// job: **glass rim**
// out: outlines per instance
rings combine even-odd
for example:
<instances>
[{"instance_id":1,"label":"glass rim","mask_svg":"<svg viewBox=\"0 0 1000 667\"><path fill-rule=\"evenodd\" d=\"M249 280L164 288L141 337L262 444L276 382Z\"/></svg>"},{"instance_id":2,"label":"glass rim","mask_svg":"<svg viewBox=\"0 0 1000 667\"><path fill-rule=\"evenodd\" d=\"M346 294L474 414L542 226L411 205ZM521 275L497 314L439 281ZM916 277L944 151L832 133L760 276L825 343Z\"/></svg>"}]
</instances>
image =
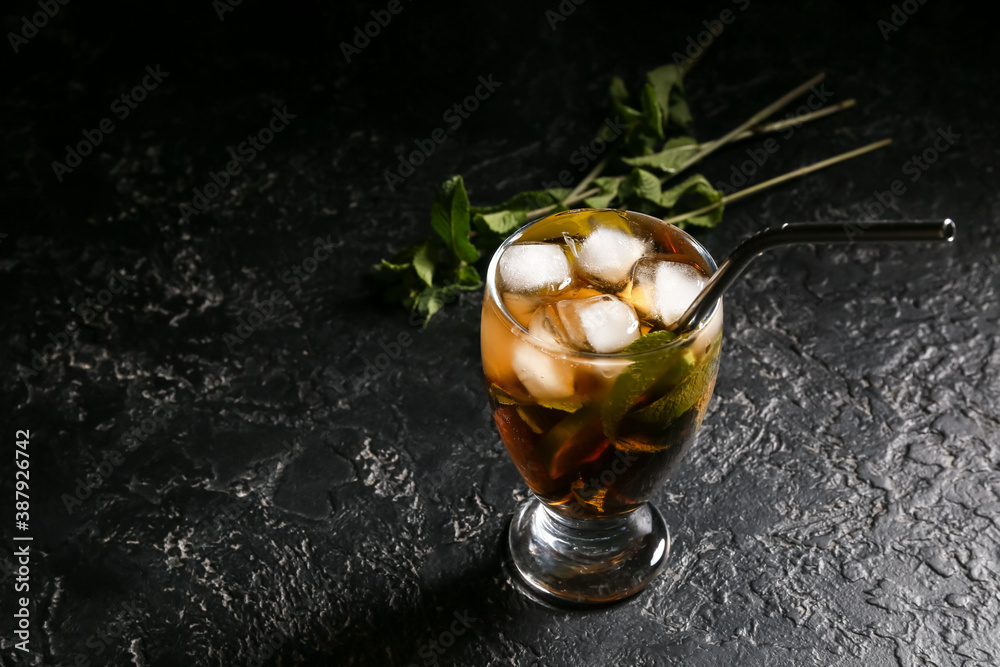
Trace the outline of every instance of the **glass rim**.
<instances>
[{"instance_id":1,"label":"glass rim","mask_svg":"<svg viewBox=\"0 0 1000 667\"><path fill-rule=\"evenodd\" d=\"M600 353L568 348L564 350L552 348L533 335L515 318L511 314L499 294L495 277L498 269L499 259L507 248L516 243L528 229L556 215L583 211L622 212L629 216L634 216L651 220L663 225L669 225L682 235L698 252L709 266L712 275L719 269L714 259L704 246L689 234L675 225L666 222L650 215L625 209L601 208L578 208L549 214L526 223L513 233L497 248L492 257L487 271L486 282L486 291L496 306L502 319L513 328L514 333L536 347L550 353L557 353L563 356L573 356L588 359L618 360L635 358L658 353L691 342L714 318L722 305L722 296L717 300L708 314L699 321L697 326L680 336L660 346L639 352L627 353L623 351L608 353Z\"/></svg>"}]
</instances>

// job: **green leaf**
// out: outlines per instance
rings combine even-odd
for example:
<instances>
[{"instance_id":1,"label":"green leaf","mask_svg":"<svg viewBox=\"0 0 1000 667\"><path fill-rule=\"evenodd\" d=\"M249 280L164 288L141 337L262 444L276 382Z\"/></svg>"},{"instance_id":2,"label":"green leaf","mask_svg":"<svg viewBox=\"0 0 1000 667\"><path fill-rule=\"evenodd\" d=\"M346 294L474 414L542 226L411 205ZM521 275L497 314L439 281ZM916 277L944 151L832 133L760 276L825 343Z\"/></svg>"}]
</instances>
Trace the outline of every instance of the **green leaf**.
<instances>
[{"instance_id":1,"label":"green leaf","mask_svg":"<svg viewBox=\"0 0 1000 667\"><path fill-rule=\"evenodd\" d=\"M558 204L570 191L566 189L548 189L550 190L530 191L519 193L507 201L493 206L473 206L469 209L477 231L475 239L476 245L483 253L490 254L508 236L527 221L527 214L538 209L554 206L559 210Z\"/></svg>"},{"instance_id":2,"label":"green leaf","mask_svg":"<svg viewBox=\"0 0 1000 667\"><path fill-rule=\"evenodd\" d=\"M696 208L720 201L723 196L721 192L713 188L705 176L696 173L680 184L662 192L660 199L661 205L667 208L674 208L682 197L698 196L698 202L690 208Z\"/></svg>"},{"instance_id":3,"label":"green leaf","mask_svg":"<svg viewBox=\"0 0 1000 667\"><path fill-rule=\"evenodd\" d=\"M668 140L660 152L643 156L622 158L624 163L637 167L647 167L657 169L669 174L677 172L686 160L698 150L698 142L691 137L684 136Z\"/></svg>"},{"instance_id":4,"label":"green leaf","mask_svg":"<svg viewBox=\"0 0 1000 667\"><path fill-rule=\"evenodd\" d=\"M477 227L480 226L480 218L482 225L496 233L506 235L514 231L524 224L526 220L526 210L502 210L491 213L475 213Z\"/></svg>"},{"instance_id":5,"label":"green leaf","mask_svg":"<svg viewBox=\"0 0 1000 667\"><path fill-rule=\"evenodd\" d=\"M622 198L627 200L632 199L641 199L650 201L659 204L661 197L661 186L658 178L650 172L643 169L634 169L622 183L620 190Z\"/></svg>"},{"instance_id":6,"label":"green leaf","mask_svg":"<svg viewBox=\"0 0 1000 667\"><path fill-rule=\"evenodd\" d=\"M384 273L387 272L402 272L412 268L412 262L396 263L386 259L382 259L379 265L376 265L375 268Z\"/></svg>"},{"instance_id":7,"label":"green leaf","mask_svg":"<svg viewBox=\"0 0 1000 667\"><path fill-rule=\"evenodd\" d=\"M721 221L724 210L724 203L702 214L688 217L680 224L689 224L706 227L714 227Z\"/></svg>"},{"instance_id":8,"label":"green leaf","mask_svg":"<svg viewBox=\"0 0 1000 667\"><path fill-rule=\"evenodd\" d=\"M454 285L459 289L470 290L479 288L482 284L480 276L476 268L471 265L466 265L459 268L456 273L458 282Z\"/></svg>"},{"instance_id":9,"label":"green leaf","mask_svg":"<svg viewBox=\"0 0 1000 667\"><path fill-rule=\"evenodd\" d=\"M414 305L414 309L425 316L424 324L426 324L435 313L443 307L444 303L444 293L443 288L435 287L427 287L424 291L417 296Z\"/></svg>"},{"instance_id":10,"label":"green leaf","mask_svg":"<svg viewBox=\"0 0 1000 667\"><path fill-rule=\"evenodd\" d=\"M660 205L671 210L669 217L680 215L687 211L693 211L712 204L719 204L718 207L700 215L693 216L683 221L683 223L709 227L715 226L721 219L724 206L722 204L723 194L712 187L707 178L700 174L695 174L680 184L663 192L660 197Z\"/></svg>"},{"instance_id":11,"label":"green leaf","mask_svg":"<svg viewBox=\"0 0 1000 667\"><path fill-rule=\"evenodd\" d=\"M403 299L405 305L409 305L412 310L424 315L424 326L430 320L432 316L446 304L452 301L457 293L461 291L476 290L482 288L482 282L478 272L473 265L461 265L456 268L449 278L445 278L441 285L425 285L422 290L412 290L409 295Z\"/></svg>"},{"instance_id":12,"label":"green leaf","mask_svg":"<svg viewBox=\"0 0 1000 667\"><path fill-rule=\"evenodd\" d=\"M529 191L520 193L499 205L484 207L471 207L470 212L475 215L480 213L484 218L486 214L504 211L522 211L526 213L536 209L557 204L569 194L570 190L561 188L536 191Z\"/></svg>"},{"instance_id":13,"label":"green leaf","mask_svg":"<svg viewBox=\"0 0 1000 667\"><path fill-rule=\"evenodd\" d=\"M687 126L693 121L685 97L683 82L683 72L676 65L668 64L647 73L647 80L655 88L657 104L660 108L665 131L671 122L680 126Z\"/></svg>"},{"instance_id":14,"label":"green leaf","mask_svg":"<svg viewBox=\"0 0 1000 667\"><path fill-rule=\"evenodd\" d=\"M671 94L674 88L681 85L682 75L678 67L672 64L668 64L647 72L647 82L654 90L656 103L659 108L661 117L665 126L671 114Z\"/></svg>"},{"instance_id":15,"label":"green leaf","mask_svg":"<svg viewBox=\"0 0 1000 667\"><path fill-rule=\"evenodd\" d=\"M610 207L610 203L617 197L622 179L619 177L602 177L594 179L593 184L600 188L600 193L592 196L584 200L584 205L593 208L606 208Z\"/></svg>"},{"instance_id":16,"label":"green leaf","mask_svg":"<svg viewBox=\"0 0 1000 667\"><path fill-rule=\"evenodd\" d=\"M694 355L689 344L679 348L667 348L656 354L649 354L638 357L619 375L602 407L601 416L605 434L613 440L624 417L643 396L657 385L675 384L689 374L694 364ZM664 346L677 338L675 334L665 331L658 331L640 337L621 353L627 355L648 352Z\"/></svg>"},{"instance_id":17,"label":"green leaf","mask_svg":"<svg viewBox=\"0 0 1000 667\"><path fill-rule=\"evenodd\" d=\"M681 126L686 127L692 123L693 119L681 88L679 86L674 88L671 95L671 103L669 120Z\"/></svg>"},{"instance_id":18,"label":"green leaf","mask_svg":"<svg viewBox=\"0 0 1000 667\"><path fill-rule=\"evenodd\" d=\"M517 405L518 401L510 394L499 385L495 383L491 383L488 389L490 395L499 405Z\"/></svg>"},{"instance_id":19,"label":"green leaf","mask_svg":"<svg viewBox=\"0 0 1000 667\"><path fill-rule=\"evenodd\" d=\"M654 88L651 84L645 84L641 97L641 101L644 118L644 128L651 134L660 139L664 139L664 122L665 114L659 105L656 96L656 92Z\"/></svg>"},{"instance_id":20,"label":"green leaf","mask_svg":"<svg viewBox=\"0 0 1000 667\"><path fill-rule=\"evenodd\" d=\"M444 183L440 189L431 210L431 220L432 226L455 256L461 261L474 262L479 258L479 252L470 241L470 213L468 196L461 176L454 176Z\"/></svg>"},{"instance_id":21,"label":"green leaf","mask_svg":"<svg viewBox=\"0 0 1000 667\"><path fill-rule=\"evenodd\" d=\"M413 265L413 257L419 245L415 244L404 248L397 252L390 259L383 259L374 267L380 274L397 273L405 272L411 269Z\"/></svg>"},{"instance_id":22,"label":"green leaf","mask_svg":"<svg viewBox=\"0 0 1000 667\"><path fill-rule=\"evenodd\" d=\"M609 88L609 94L612 100L618 102L627 102L628 94L623 80L617 76L613 76Z\"/></svg>"},{"instance_id":23,"label":"green leaf","mask_svg":"<svg viewBox=\"0 0 1000 667\"><path fill-rule=\"evenodd\" d=\"M632 128L632 131L627 134L625 141L628 152L634 155L648 155L654 153L656 146L660 141L656 136L644 131L639 131L643 128L637 125Z\"/></svg>"},{"instance_id":24,"label":"green leaf","mask_svg":"<svg viewBox=\"0 0 1000 667\"><path fill-rule=\"evenodd\" d=\"M718 337L712 344L707 353L683 382L648 406L636 410L629 415L629 419L639 423L653 426L666 424L688 411L704 396L716 370L715 362L721 345L721 337Z\"/></svg>"},{"instance_id":25,"label":"green leaf","mask_svg":"<svg viewBox=\"0 0 1000 667\"><path fill-rule=\"evenodd\" d=\"M418 246L414 252L412 265L419 278L428 286L433 285L433 277L435 266L436 254L434 244L431 240Z\"/></svg>"},{"instance_id":26,"label":"green leaf","mask_svg":"<svg viewBox=\"0 0 1000 667\"><path fill-rule=\"evenodd\" d=\"M628 98L628 94L622 79L617 77L613 77L609 89L609 94L612 103L612 107L619 115L624 123L631 123L636 121L642 117L642 113L627 104Z\"/></svg>"},{"instance_id":27,"label":"green leaf","mask_svg":"<svg viewBox=\"0 0 1000 667\"><path fill-rule=\"evenodd\" d=\"M545 408L557 410L569 413L575 412L581 408L584 403L578 398L572 398L558 400L538 400L538 405L539 405Z\"/></svg>"}]
</instances>

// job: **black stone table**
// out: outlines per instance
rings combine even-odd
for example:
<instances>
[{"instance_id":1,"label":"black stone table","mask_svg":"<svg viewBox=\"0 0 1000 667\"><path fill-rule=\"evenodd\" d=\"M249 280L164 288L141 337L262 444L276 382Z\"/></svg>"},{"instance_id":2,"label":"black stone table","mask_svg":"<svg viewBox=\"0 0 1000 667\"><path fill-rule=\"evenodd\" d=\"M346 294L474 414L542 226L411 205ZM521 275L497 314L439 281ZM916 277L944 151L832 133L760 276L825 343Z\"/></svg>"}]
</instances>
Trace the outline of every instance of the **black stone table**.
<instances>
[{"instance_id":1,"label":"black stone table","mask_svg":"<svg viewBox=\"0 0 1000 667\"><path fill-rule=\"evenodd\" d=\"M415 2L339 3L339 9L220 0L185 6L23 0L7 6L0 250L3 424L0 665L994 665L1000 663L1000 424L998 326L997 51L993 18L937 2L870 3L864 11L829 1L767 7L745 0L682 8L589 2L497 3L435 7ZM727 296L724 356L716 394L698 442L676 476L655 496L675 537L667 571L643 594L615 607L590 611L553 610L524 600L511 585L502 562L506 522L527 491L494 432L481 379L478 344L479 294L466 293L421 329L377 296L370 268L390 252L428 234L431 193L448 175L463 173L474 203L492 203L555 180L607 115L604 93L611 74L630 82L700 42L712 44L686 80L699 138L719 136L800 82L825 70L824 104L857 98L857 107L775 136L778 148L755 166L761 140L719 150L699 169L715 183L756 182L887 136L891 147L731 205L719 227L696 234L719 257L754 230L786 221L953 217L960 229L952 246L849 246L786 249L767 256ZM14 524L17 430L29 430L29 528ZM386 173L441 129L433 151L414 172L389 187ZM27 653L15 647L20 597L28 598ZM474 113L454 115L483 79L491 83ZM28 576L17 575L25 544Z\"/></svg>"}]
</instances>

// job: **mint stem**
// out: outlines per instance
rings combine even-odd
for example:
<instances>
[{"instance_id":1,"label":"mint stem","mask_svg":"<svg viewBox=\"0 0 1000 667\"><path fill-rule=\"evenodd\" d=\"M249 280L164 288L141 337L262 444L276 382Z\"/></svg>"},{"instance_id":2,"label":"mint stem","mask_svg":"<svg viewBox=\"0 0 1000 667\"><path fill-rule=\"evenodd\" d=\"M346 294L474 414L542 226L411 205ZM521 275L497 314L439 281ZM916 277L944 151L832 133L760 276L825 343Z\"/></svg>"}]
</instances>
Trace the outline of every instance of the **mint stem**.
<instances>
[{"instance_id":1,"label":"mint stem","mask_svg":"<svg viewBox=\"0 0 1000 667\"><path fill-rule=\"evenodd\" d=\"M787 93L753 115L741 124L719 139L708 143L706 147L688 158L676 171L661 178L661 184L670 179L713 152L732 141L739 135L762 122L825 78L825 73L820 73Z\"/></svg>"},{"instance_id":2,"label":"mint stem","mask_svg":"<svg viewBox=\"0 0 1000 667\"><path fill-rule=\"evenodd\" d=\"M852 98L820 109L815 111L758 126L745 131L734 137L733 141L743 140L760 134L780 131L788 127L798 126L806 122L824 117L856 105L856 100ZM715 140L697 145L699 149L714 143L719 140Z\"/></svg>"},{"instance_id":3,"label":"mint stem","mask_svg":"<svg viewBox=\"0 0 1000 667\"><path fill-rule=\"evenodd\" d=\"M580 200L578 199L574 200L573 197L578 197L583 190L603 171L607 164L607 157L598 162L595 166L566 197L559 205L565 206Z\"/></svg>"},{"instance_id":4,"label":"mint stem","mask_svg":"<svg viewBox=\"0 0 1000 667\"><path fill-rule=\"evenodd\" d=\"M674 224L707 212L765 189L789 180L799 177L877 149L892 143L892 139L885 139L867 145L800 168L723 197L720 201L695 210L683 213L663 220L663 222Z\"/></svg>"}]
</instances>

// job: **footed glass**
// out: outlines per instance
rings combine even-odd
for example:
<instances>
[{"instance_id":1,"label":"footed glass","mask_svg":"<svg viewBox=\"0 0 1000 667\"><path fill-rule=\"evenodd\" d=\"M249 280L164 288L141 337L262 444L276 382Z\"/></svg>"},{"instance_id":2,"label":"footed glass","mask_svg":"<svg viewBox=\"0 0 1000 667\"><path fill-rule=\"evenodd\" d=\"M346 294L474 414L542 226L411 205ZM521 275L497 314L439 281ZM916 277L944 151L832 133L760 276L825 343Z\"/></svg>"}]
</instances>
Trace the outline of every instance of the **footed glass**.
<instances>
[{"instance_id":1,"label":"footed glass","mask_svg":"<svg viewBox=\"0 0 1000 667\"><path fill-rule=\"evenodd\" d=\"M596 249L585 241L595 229L613 229L629 237L616 254L635 263L633 247L642 249L642 257L687 264L706 278L716 271L716 264L704 248L679 228L642 213L602 209L581 209L555 214L526 225L500 246L489 266L481 322L482 360L495 422L507 450L534 496L516 511L509 530L510 559L524 584L539 597L570 603L595 604L617 601L639 592L662 572L670 550L670 536L662 516L649 502L692 445L711 397L717 373L722 336L723 309L721 299L692 330L677 337L657 315L670 305L659 306L654 290L672 290L669 280L643 284L634 264L627 276L600 257L586 265L579 257ZM631 334L631 342L618 352L600 353L556 340L576 340L562 324L550 325L546 309L560 313L559 301L591 298L608 293L634 309L639 329ZM508 283L524 289L508 291L498 274L504 253L513 246L548 242L564 249L572 277L564 279L558 255L532 247L522 256L542 258L529 270L541 272L524 280L510 280L510 262L504 269ZM691 285L677 285L678 293L691 294ZM613 336L601 334L592 347Z\"/></svg>"}]
</instances>

